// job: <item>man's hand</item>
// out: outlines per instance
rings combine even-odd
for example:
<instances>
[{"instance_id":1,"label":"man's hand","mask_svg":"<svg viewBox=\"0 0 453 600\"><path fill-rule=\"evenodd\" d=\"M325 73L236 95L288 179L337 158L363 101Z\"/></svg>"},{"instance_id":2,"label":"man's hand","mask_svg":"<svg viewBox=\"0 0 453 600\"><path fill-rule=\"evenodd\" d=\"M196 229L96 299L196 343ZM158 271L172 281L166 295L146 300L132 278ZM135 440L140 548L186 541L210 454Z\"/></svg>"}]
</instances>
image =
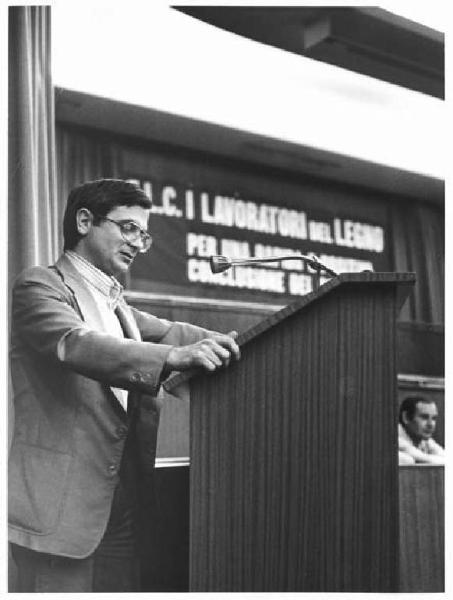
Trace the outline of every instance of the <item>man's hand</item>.
<instances>
[{"instance_id":1,"label":"man's hand","mask_svg":"<svg viewBox=\"0 0 453 600\"><path fill-rule=\"evenodd\" d=\"M218 368L228 366L232 356L237 360L240 358L240 351L235 339L238 335L236 331L232 331L227 334L222 334L213 332L212 336L205 338L198 342L189 345L177 347L173 347L168 355L166 363L166 369L182 371L197 367L201 367L209 371L213 371Z\"/></svg>"}]
</instances>

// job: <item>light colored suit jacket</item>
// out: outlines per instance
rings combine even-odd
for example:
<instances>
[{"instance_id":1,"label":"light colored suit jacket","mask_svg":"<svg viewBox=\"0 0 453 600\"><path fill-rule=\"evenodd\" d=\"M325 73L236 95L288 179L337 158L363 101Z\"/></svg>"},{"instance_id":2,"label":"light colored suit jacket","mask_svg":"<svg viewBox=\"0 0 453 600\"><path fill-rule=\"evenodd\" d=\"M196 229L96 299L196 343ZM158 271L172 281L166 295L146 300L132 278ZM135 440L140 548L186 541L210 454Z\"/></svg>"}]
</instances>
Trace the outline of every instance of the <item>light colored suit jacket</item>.
<instances>
[{"instance_id":1,"label":"light colored suit jacket","mask_svg":"<svg viewBox=\"0 0 453 600\"><path fill-rule=\"evenodd\" d=\"M162 320L123 304L123 328L130 339L120 339L103 332L98 309L83 280L64 254L52 268L34 267L19 276L13 288L10 355L14 397L15 423L9 463L9 529L10 541L37 551L80 558L90 555L100 542L107 524L125 440L131 420L120 406L110 386L120 387L129 390L129 401L136 409L142 469L149 472L154 465L159 409L156 397L167 355L173 345L185 345L199 340L212 332L187 324ZM65 352L61 352L63 338ZM99 330L94 326L99 319Z\"/></svg>"}]
</instances>

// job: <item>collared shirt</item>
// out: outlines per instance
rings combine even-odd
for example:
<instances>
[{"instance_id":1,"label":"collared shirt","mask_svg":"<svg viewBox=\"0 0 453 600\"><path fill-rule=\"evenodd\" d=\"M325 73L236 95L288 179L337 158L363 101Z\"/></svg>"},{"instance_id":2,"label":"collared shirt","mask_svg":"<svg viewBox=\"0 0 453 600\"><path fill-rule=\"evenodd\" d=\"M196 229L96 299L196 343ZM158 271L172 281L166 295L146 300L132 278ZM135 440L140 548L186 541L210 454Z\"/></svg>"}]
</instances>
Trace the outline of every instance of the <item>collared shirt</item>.
<instances>
[{"instance_id":1,"label":"collared shirt","mask_svg":"<svg viewBox=\"0 0 453 600\"><path fill-rule=\"evenodd\" d=\"M398 427L399 450L404 452L407 448L411 446L416 448L422 452L426 454L436 455L440 456L444 456L444 449L431 438L426 440L422 439L418 444L415 444L402 425L399 422Z\"/></svg>"},{"instance_id":2,"label":"collared shirt","mask_svg":"<svg viewBox=\"0 0 453 600\"><path fill-rule=\"evenodd\" d=\"M89 285L92 292L96 293L98 297L102 299L103 304L106 303L109 309L114 311L121 297L123 290L122 286L115 277L108 275L96 267L87 260L72 250L68 250L64 252L73 265Z\"/></svg>"},{"instance_id":3,"label":"collared shirt","mask_svg":"<svg viewBox=\"0 0 453 600\"><path fill-rule=\"evenodd\" d=\"M90 292L95 302L102 320L103 330L104 332L119 338L125 338L121 325L115 312L115 310L122 296L123 288L119 282L112 276L107 275L87 260L72 250L69 250L64 253L87 284ZM125 410L127 410L127 391L123 389L111 386L112 390Z\"/></svg>"}]
</instances>

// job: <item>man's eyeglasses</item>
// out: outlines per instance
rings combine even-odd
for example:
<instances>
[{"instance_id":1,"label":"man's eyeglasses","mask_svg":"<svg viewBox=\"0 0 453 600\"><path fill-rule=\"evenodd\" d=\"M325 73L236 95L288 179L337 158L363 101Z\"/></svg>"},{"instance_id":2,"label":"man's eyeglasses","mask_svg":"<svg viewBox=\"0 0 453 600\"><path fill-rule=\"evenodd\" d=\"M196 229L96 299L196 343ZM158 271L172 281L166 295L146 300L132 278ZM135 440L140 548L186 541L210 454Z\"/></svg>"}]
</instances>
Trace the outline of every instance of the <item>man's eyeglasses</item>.
<instances>
[{"instance_id":1,"label":"man's eyeglasses","mask_svg":"<svg viewBox=\"0 0 453 600\"><path fill-rule=\"evenodd\" d=\"M112 222L118 226L122 236L125 241L132 244L140 240L141 246L139 250L140 253L144 253L148 251L152 243L152 239L151 235L142 229L135 223L132 221L118 221L105 217L99 217L100 219Z\"/></svg>"}]
</instances>

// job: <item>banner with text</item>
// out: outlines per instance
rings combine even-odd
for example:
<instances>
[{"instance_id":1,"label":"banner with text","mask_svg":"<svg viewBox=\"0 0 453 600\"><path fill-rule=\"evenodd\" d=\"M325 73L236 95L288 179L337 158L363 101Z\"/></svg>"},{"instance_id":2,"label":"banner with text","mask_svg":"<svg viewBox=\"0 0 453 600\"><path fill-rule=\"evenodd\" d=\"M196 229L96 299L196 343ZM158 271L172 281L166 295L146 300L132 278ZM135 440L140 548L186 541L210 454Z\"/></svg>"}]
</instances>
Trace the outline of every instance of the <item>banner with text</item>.
<instances>
[{"instance_id":1,"label":"banner with text","mask_svg":"<svg viewBox=\"0 0 453 600\"><path fill-rule=\"evenodd\" d=\"M230 195L223 190L210 190L152 179L128 178L138 183L153 201L150 230L153 236L153 247L147 255L141 255L133 266L132 275L133 279L159 281L173 285L206 290L207 295L212 296L212 290L217 290L217 296L225 296L218 291L232 290L277 296L301 296L313 290L314 271L302 261L291 260L250 266L236 266L220 274L212 274L208 259L213 255L224 255L232 259L289 255L299 253L317 256L320 261L338 273L389 269L386 228L386 223L366 222L363 217L359 220L344 210L340 204L334 211L311 206L301 194L297 208L286 206L282 200L277 199L243 197L239 192Z\"/></svg>"}]
</instances>

